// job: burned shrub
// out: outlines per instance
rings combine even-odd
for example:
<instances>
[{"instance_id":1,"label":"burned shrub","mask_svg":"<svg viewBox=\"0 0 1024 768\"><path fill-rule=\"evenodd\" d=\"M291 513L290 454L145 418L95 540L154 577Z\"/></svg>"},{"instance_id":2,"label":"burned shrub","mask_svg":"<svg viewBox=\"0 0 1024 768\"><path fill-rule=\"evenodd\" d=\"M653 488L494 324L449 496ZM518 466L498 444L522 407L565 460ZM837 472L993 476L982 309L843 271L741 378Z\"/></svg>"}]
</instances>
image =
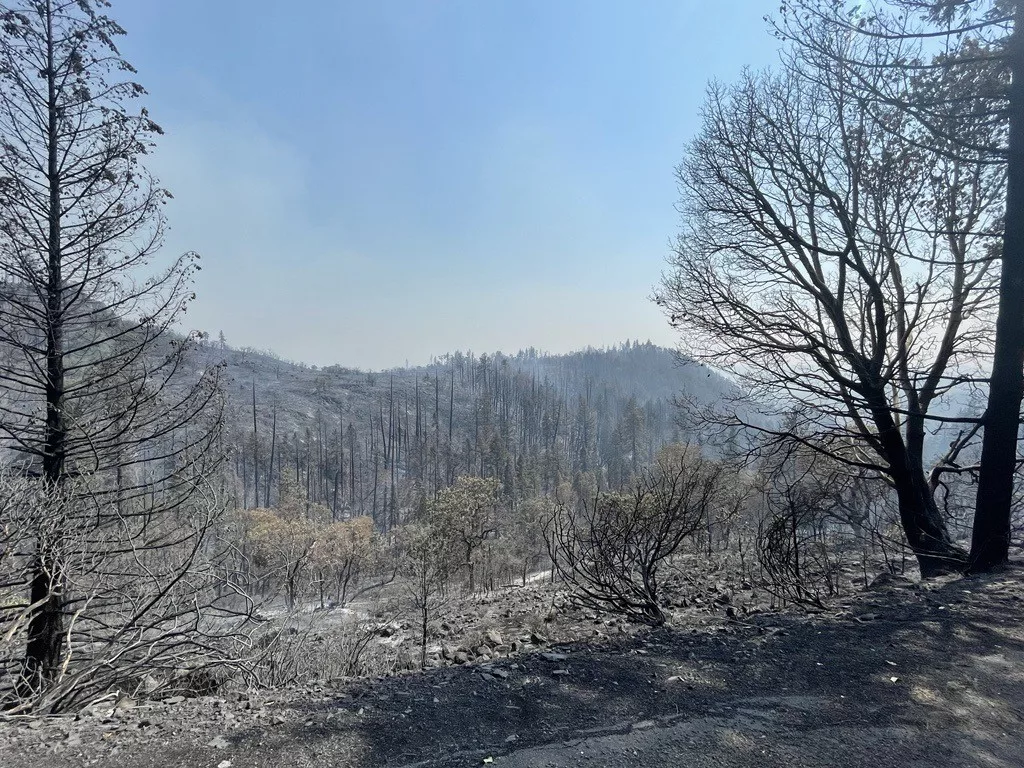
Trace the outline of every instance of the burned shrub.
<instances>
[{"instance_id":1,"label":"burned shrub","mask_svg":"<svg viewBox=\"0 0 1024 768\"><path fill-rule=\"evenodd\" d=\"M547 524L547 541L552 562L579 602L592 608L617 613L635 621L657 626L665 624L666 616L659 602L659 569L701 525L712 507L718 502L723 486L723 465L704 458L691 449L664 450L654 467L641 473L626 493L601 492L575 503L559 503Z\"/></svg>"}]
</instances>

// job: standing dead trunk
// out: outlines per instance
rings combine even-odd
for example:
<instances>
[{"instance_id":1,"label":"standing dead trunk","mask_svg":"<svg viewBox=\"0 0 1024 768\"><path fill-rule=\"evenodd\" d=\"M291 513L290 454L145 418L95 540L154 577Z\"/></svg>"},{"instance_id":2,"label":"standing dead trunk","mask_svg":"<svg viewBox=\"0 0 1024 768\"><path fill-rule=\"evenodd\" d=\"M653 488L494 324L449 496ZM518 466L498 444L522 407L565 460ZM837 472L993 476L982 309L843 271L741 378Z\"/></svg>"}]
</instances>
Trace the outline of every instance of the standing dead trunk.
<instances>
[{"instance_id":1,"label":"standing dead trunk","mask_svg":"<svg viewBox=\"0 0 1024 768\"><path fill-rule=\"evenodd\" d=\"M270 455L265 486L264 505L266 508L270 508L271 498L271 490L274 471L274 463L276 446L277 403L275 399L272 416L272 427L271 438Z\"/></svg>"},{"instance_id":2,"label":"standing dead trunk","mask_svg":"<svg viewBox=\"0 0 1024 768\"><path fill-rule=\"evenodd\" d=\"M253 502L255 507L259 506L260 493L258 460L259 456L258 449L257 405L256 399L255 378L252 383L252 413L253 435L253 448L254 468L253 473L254 491Z\"/></svg>"},{"instance_id":3,"label":"standing dead trunk","mask_svg":"<svg viewBox=\"0 0 1024 768\"><path fill-rule=\"evenodd\" d=\"M49 189L46 301L46 420L44 433L43 482L55 497L65 478L67 427L64 410L65 380L63 312L64 308L61 233L61 202L62 182L59 164L60 151L58 121L59 117L54 32L54 9L51 2L45 2L46 65L45 74L47 91L47 178ZM25 679L31 684L40 678L52 679L58 668L64 636L60 564L51 544L38 537L29 598L34 607L29 621L24 670Z\"/></svg>"},{"instance_id":4,"label":"standing dead trunk","mask_svg":"<svg viewBox=\"0 0 1024 768\"><path fill-rule=\"evenodd\" d=\"M421 669L425 669L426 665L428 626L428 606L425 599L421 605L421 636L420 663Z\"/></svg>"},{"instance_id":5,"label":"standing dead trunk","mask_svg":"<svg viewBox=\"0 0 1024 768\"><path fill-rule=\"evenodd\" d=\"M1014 28L1007 48L1012 73L1008 109L1009 137L1006 206L998 312L988 404L985 413L982 452L969 566L971 572L984 572L1008 560L1012 501L1022 400L1024 393L1024 233L1024 29L1024 3L1016 2Z\"/></svg>"}]
</instances>

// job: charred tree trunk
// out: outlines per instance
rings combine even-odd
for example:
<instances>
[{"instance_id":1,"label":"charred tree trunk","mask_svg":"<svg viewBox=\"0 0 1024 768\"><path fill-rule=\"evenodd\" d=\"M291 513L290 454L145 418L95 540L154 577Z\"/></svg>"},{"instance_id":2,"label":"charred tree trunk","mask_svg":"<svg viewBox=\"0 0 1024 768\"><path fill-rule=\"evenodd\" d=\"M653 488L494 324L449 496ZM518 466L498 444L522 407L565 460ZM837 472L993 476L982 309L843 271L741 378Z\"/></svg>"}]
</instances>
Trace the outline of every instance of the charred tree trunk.
<instances>
[{"instance_id":1,"label":"charred tree trunk","mask_svg":"<svg viewBox=\"0 0 1024 768\"><path fill-rule=\"evenodd\" d=\"M274 464L276 445L276 436L277 404L275 400L272 417L272 425L270 454L265 489L264 506L270 509L271 499L271 491L274 468Z\"/></svg>"},{"instance_id":2,"label":"charred tree trunk","mask_svg":"<svg viewBox=\"0 0 1024 768\"><path fill-rule=\"evenodd\" d=\"M65 478L65 464L68 430L65 415L65 377L63 312L64 308L61 233L61 178L59 164L59 142L56 70L52 3L45 3L47 48L46 52L47 120L47 171L49 190L46 307L46 419L44 433L43 480L48 490L56 496ZM30 617L23 672L25 680L30 686L40 679L52 679L58 668L63 644L64 628L61 568L53 543L38 537L30 589L31 604L35 606Z\"/></svg>"},{"instance_id":3,"label":"charred tree trunk","mask_svg":"<svg viewBox=\"0 0 1024 768\"><path fill-rule=\"evenodd\" d=\"M253 446L254 468L253 473L254 491L253 502L255 507L259 507L260 491L259 485L258 448L257 404L256 399L255 378L252 383L252 412L253 434Z\"/></svg>"},{"instance_id":4,"label":"charred tree trunk","mask_svg":"<svg viewBox=\"0 0 1024 768\"><path fill-rule=\"evenodd\" d=\"M1007 49L1012 73L1008 108L1009 140L1006 201L998 314L988 403L984 416L983 444L969 565L970 572L981 572L989 570L1008 560L1013 490L1022 397L1024 393L1024 241L1024 29L1024 3L1016 2L1014 29Z\"/></svg>"},{"instance_id":5,"label":"charred tree trunk","mask_svg":"<svg viewBox=\"0 0 1024 768\"><path fill-rule=\"evenodd\" d=\"M905 535L918 561L922 577L927 578L947 573L962 571L967 554L954 544L932 494L922 465L921 456L908 448L884 401L884 393L878 393L872 410L880 447L888 462L890 479L897 497L900 519ZM917 428L912 423L910 432Z\"/></svg>"}]
</instances>

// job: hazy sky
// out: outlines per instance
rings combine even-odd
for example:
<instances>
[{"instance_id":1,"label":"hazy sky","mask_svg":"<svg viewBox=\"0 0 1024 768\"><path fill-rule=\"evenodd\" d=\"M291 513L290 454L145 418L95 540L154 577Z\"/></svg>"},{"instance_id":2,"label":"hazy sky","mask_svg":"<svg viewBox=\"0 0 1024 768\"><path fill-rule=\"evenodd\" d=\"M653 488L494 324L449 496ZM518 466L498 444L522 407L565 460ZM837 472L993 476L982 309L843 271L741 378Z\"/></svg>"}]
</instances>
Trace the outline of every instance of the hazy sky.
<instances>
[{"instance_id":1,"label":"hazy sky","mask_svg":"<svg viewBox=\"0 0 1024 768\"><path fill-rule=\"evenodd\" d=\"M672 333L649 299L678 223L673 169L696 128L705 84L711 77L731 81L745 65L760 67L773 62L775 45L761 17L777 8L777 0L273 0L115 0L112 13L129 31L121 46L151 94L146 104L167 133L149 164L171 191L169 250L199 250L203 266L189 324L215 334L222 329L230 344L272 349L291 359L374 368L420 362L455 349L512 351L529 345L555 352L637 338L672 344Z\"/></svg>"}]
</instances>

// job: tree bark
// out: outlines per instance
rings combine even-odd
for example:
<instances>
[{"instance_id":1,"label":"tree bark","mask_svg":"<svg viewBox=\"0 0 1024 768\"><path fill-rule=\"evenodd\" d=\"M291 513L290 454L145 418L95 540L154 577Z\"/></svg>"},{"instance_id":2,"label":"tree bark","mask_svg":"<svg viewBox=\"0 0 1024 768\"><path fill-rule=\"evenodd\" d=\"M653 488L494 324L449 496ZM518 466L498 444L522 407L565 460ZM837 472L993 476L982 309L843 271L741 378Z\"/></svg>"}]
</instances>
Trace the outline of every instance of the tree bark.
<instances>
[{"instance_id":1,"label":"tree bark","mask_svg":"<svg viewBox=\"0 0 1024 768\"><path fill-rule=\"evenodd\" d=\"M972 572L987 572L1008 559L1013 491L1021 404L1024 393L1024 39L1021 28L1024 17L1024 3L1016 2L1013 32L1008 47L1012 77L1008 107L1009 119L1009 143L1007 177L1007 192L999 302L992 370L987 408L985 412L981 462L968 570Z\"/></svg>"},{"instance_id":2,"label":"tree bark","mask_svg":"<svg viewBox=\"0 0 1024 768\"><path fill-rule=\"evenodd\" d=\"M61 233L61 180L59 166L57 89L54 50L52 2L46 1L47 68L45 73L47 85L47 168L49 191L48 230L48 275L46 305L46 408L45 443L42 472L47 490L56 495L65 478L67 427L64 411L65 377L63 329L63 287ZM30 684L38 678L52 679L58 669L64 633L62 587L60 575L61 566L51 544L39 539L37 545L30 590L31 603L36 606L29 621L24 670L25 678Z\"/></svg>"},{"instance_id":3,"label":"tree bark","mask_svg":"<svg viewBox=\"0 0 1024 768\"><path fill-rule=\"evenodd\" d=\"M931 492L924 469L920 450L907 444L916 445L915 433L923 430L923 420L912 415L908 417L908 442L905 442L884 399L884 393L878 391L872 409L873 420L878 431L878 442L889 466L889 476L897 498L901 524L908 541L918 561L922 577L927 578L963 570L967 554L953 543Z\"/></svg>"}]
</instances>

